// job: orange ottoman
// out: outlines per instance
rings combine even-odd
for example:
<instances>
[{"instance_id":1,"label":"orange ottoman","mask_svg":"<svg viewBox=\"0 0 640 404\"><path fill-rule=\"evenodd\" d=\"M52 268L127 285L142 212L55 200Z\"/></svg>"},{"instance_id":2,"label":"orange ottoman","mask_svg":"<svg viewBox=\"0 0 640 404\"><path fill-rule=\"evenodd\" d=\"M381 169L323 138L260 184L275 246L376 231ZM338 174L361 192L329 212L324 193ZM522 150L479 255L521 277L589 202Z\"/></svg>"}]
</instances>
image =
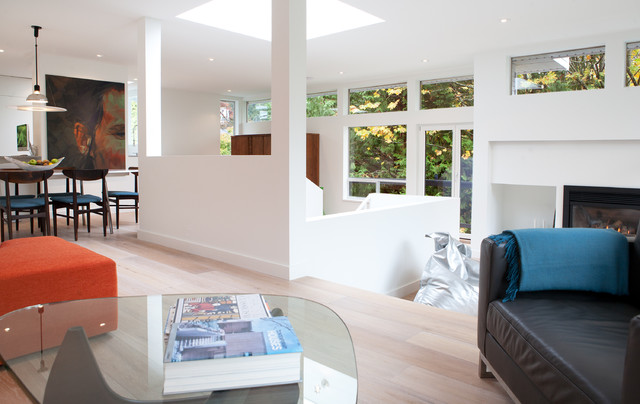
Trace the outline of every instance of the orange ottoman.
<instances>
[{"instance_id":1,"label":"orange ottoman","mask_svg":"<svg viewBox=\"0 0 640 404\"><path fill-rule=\"evenodd\" d=\"M25 307L38 304L62 301L117 296L117 275L115 262L109 258L57 237L45 236L8 240L0 244L0 315Z\"/></svg>"}]
</instances>

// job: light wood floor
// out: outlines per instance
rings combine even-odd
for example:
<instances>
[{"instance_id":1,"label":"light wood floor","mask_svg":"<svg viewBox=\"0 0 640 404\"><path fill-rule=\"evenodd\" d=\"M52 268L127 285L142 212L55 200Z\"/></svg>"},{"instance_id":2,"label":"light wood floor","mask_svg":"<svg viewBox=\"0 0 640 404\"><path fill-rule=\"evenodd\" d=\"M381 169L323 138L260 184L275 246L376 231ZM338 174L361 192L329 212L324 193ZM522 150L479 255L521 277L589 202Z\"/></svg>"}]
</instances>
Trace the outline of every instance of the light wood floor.
<instances>
[{"instance_id":1,"label":"light wood floor","mask_svg":"<svg viewBox=\"0 0 640 404\"><path fill-rule=\"evenodd\" d=\"M358 371L358 403L511 403L509 398L495 379L481 379L477 377L478 353L476 346L476 317L425 306L408 300L386 296L307 277L290 281L264 275L223 263L140 241L136 237L137 226L130 211L121 216L121 228L104 238L98 220L94 220L91 233L80 231L78 244L111 258L117 262L119 295L130 295L210 292L283 294L302 297L322 303L334 310L345 322L353 339ZM31 403L5 368L0 368L0 403ZM59 237L73 242L73 230L59 220ZM21 237L29 236L28 225L25 221L20 232Z\"/></svg>"}]
</instances>

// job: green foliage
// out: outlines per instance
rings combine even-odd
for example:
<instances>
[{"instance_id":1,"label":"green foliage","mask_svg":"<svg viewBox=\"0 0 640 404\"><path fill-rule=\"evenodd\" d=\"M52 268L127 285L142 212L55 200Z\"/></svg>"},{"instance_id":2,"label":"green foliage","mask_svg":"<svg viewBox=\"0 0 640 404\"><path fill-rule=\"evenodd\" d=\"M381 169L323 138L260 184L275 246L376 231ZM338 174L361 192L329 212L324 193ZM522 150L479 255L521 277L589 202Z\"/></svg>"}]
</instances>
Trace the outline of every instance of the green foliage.
<instances>
[{"instance_id":1,"label":"green foliage","mask_svg":"<svg viewBox=\"0 0 640 404\"><path fill-rule=\"evenodd\" d=\"M471 229L472 186L473 176L473 130L461 130L461 149L460 172L460 212L461 216L460 220L461 226L460 233L470 233Z\"/></svg>"},{"instance_id":2,"label":"green foliage","mask_svg":"<svg viewBox=\"0 0 640 404\"><path fill-rule=\"evenodd\" d=\"M425 195L436 196L451 196L452 192L451 184L452 176L452 166L453 160L452 156L453 142L453 131L449 130L434 130L432 131L426 131L425 148Z\"/></svg>"},{"instance_id":3,"label":"green foliage","mask_svg":"<svg viewBox=\"0 0 640 404\"><path fill-rule=\"evenodd\" d=\"M355 127L349 128L349 162L350 166L349 173L349 178L406 178L406 125L394 125L392 126Z\"/></svg>"},{"instance_id":4,"label":"green foliage","mask_svg":"<svg viewBox=\"0 0 640 404\"><path fill-rule=\"evenodd\" d=\"M337 115L337 93L332 94L328 94L317 96L307 97L306 110L307 117L312 117L333 116Z\"/></svg>"},{"instance_id":5,"label":"green foliage","mask_svg":"<svg viewBox=\"0 0 640 404\"><path fill-rule=\"evenodd\" d=\"M368 196L368 194L376 192L376 183L354 182L349 183L350 190L349 195L356 197L364 197Z\"/></svg>"},{"instance_id":6,"label":"green foliage","mask_svg":"<svg viewBox=\"0 0 640 404\"><path fill-rule=\"evenodd\" d=\"M231 137L228 133L224 132L221 131L220 138L220 155L231 155Z\"/></svg>"},{"instance_id":7,"label":"green foliage","mask_svg":"<svg viewBox=\"0 0 640 404\"><path fill-rule=\"evenodd\" d=\"M423 84L421 88L421 109L449 108L456 107L465 107L474 105L474 79L434 83Z\"/></svg>"},{"instance_id":8,"label":"green foliage","mask_svg":"<svg viewBox=\"0 0 640 404\"><path fill-rule=\"evenodd\" d=\"M407 111L407 86L397 86L395 87L382 88L350 92L349 97L350 106L348 114L372 113L398 111Z\"/></svg>"},{"instance_id":9,"label":"green foliage","mask_svg":"<svg viewBox=\"0 0 640 404\"><path fill-rule=\"evenodd\" d=\"M627 53L627 72L626 86L640 86L640 49L630 49Z\"/></svg>"},{"instance_id":10,"label":"green foliage","mask_svg":"<svg viewBox=\"0 0 640 404\"><path fill-rule=\"evenodd\" d=\"M220 101L220 155L231 155L231 138L234 134L235 120L235 102L229 101Z\"/></svg>"},{"instance_id":11,"label":"green foliage","mask_svg":"<svg viewBox=\"0 0 640 404\"><path fill-rule=\"evenodd\" d=\"M452 196L453 130L433 130L425 132L425 195L436 196ZM469 233L471 229L471 214L473 167L473 130L461 130L460 137L460 224L460 233Z\"/></svg>"},{"instance_id":12,"label":"green foliage","mask_svg":"<svg viewBox=\"0 0 640 404\"><path fill-rule=\"evenodd\" d=\"M548 71L544 72L523 74L517 74L518 78L531 82L539 86L540 88L517 89L517 94L525 94L568 91L582 90L604 88L605 66L605 55L602 53L591 55L569 57L569 70Z\"/></svg>"},{"instance_id":13,"label":"green foliage","mask_svg":"<svg viewBox=\"0 0 640 404\"><path fill-rule=\"evenodd\" d=\"M402 183L388 183L384 182L380 184L380 193L395 194L406 194L406 184Z\"/></svg>"}]
</instances>

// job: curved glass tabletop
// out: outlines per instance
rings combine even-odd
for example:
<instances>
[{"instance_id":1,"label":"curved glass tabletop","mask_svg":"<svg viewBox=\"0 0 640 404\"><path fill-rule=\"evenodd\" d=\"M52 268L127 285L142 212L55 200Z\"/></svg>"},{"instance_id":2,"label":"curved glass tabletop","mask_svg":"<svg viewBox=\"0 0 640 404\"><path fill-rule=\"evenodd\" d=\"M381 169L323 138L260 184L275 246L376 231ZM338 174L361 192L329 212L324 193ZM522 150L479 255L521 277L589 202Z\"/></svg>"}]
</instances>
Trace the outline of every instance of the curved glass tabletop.
<instances>
[{"instance_id":1,"label":"curved glass tabletop","mask_svg":"<svg viewBox=\"0 0 640 404\"><path fill-rule=\"evenodd\" d=\"M93 299L32 306L0 316L0 355L8 367L37 402L44 403L45 389L62 342L70 327L82 327L88 338L88 346L109 389L124 401L161 402L181 399L214 402L216 397L209 392L163 395L164 374L163 359L166 343L165 328L170 308L180 297L210 296L219 294L201 294L197 295L159 295ZM303 348L303 381L298 384L296 391L298 403L355 403L357 399L357 372L354 350L348 329L337 314L325 306L303 298L269 295L262 295L271 310L279 309L288 317ZM260 402L270 402L268 390L265 396L261 396ZM245 396L257 389L241 389ZM236 397L243 395L237 390L230 390ZM242 399L230 402L246 402Z\"/></svg>"}]
</instances>

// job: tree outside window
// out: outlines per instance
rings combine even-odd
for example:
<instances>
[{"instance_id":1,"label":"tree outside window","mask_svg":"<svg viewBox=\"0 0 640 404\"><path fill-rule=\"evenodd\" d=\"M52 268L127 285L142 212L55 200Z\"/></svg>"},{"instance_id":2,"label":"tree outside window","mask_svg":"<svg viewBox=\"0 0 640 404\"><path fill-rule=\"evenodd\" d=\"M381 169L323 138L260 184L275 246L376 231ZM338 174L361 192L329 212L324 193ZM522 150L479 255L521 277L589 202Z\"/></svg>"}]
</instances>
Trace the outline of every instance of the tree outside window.
<instances>
[{"instance_id":1,"label":"tree outside window","mask_svg":"<svg viewBox=\"0 0 640 404\"><path fill-rule=\"evenodd\" d=\"M406 125L393 125L389 126L349 127L349 196L364 197L373 192L400 194L406 194Z\"/></svg>"},{"instance_id":2,"label":"tree outside window","mask_svg":"<svg viewBox=\"0 0 640 404\"><path fill-rule=\"evenodd\" d=\"M605 58L604 47L595 47L563 52L559 52L512 58L513 90L515 94L528 94L598 89L604 88L605 70Z\"/></svg>"},{"instance_id":3,"label":"tree outside window","mask_svg":"<svg viewBox=\"0 0 640 404\"><path fill-rule=\"evenodd\" d=\"M626 86L640 86L640 42L635 42L627 44L627 54L626 77Z\"/></svg>"},{"instance_id":4,"label":"tree outside window","mask_svg":"<svg viewBox=\"0 0 640 404\"><path fill-rule=\"evenodd\" d=\"M231 155L231 138L235 133L235 101L227 101L221 100L220 105L220 155Z\"/></svg>"},{"instance_id":5,"label":"tree outside window","mask_svg":"<svg viewBox=\"0 0 640 404\"><path fill-rule=\"evenodd\" d=\"M472 107L474 104L474 82L473 77L464 77L460 78L456 78L437 80L421 81L421 109L451 108L460 107Z\"/></svg>"},{"instance_id":6,"label":"tree outside window","mask_svg":"<svg viewBox=\"0 0 640 404\"><path fill-rule=\"evenodd\" d=\"M406 84L398 84L393 85L359 89L353 89L349 90L349 114L376 113L382 112L407 111L407 88Z\"/></svg>"},{"instance_id":7,"label":"tree outside window","mask_svg":"<svg viewBox=\"0 0 640 404\"><path fill-rule=\"evenodd\" d=\"M307 117L337 116L337 92L331 92L333 93L314 94L308 95L306 105L306 111Z\"/></svg>"}]
</instances>

